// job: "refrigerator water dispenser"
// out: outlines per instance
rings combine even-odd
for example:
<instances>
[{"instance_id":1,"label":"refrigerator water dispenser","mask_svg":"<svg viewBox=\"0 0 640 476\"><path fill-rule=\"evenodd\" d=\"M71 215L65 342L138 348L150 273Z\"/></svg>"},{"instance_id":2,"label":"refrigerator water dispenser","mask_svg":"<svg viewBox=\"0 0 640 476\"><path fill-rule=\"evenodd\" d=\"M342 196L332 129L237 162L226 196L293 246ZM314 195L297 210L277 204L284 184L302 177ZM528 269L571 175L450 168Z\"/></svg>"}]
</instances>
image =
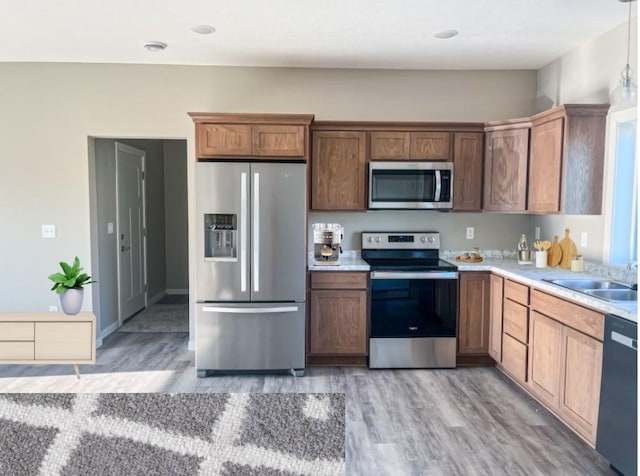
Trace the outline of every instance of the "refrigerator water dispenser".
<instances>
[{"instance_id":1,"label":"refrigerator water dispenser","mask_svg":"<svg viewBox=\"0 0 640 476\"><path fill-rule=\"evenodd\" d=\"M208 213L204 215L204 235L205 253L204 257L206 261L237 261L237 214L212 214Z\"/></svg>"}]
</instances>

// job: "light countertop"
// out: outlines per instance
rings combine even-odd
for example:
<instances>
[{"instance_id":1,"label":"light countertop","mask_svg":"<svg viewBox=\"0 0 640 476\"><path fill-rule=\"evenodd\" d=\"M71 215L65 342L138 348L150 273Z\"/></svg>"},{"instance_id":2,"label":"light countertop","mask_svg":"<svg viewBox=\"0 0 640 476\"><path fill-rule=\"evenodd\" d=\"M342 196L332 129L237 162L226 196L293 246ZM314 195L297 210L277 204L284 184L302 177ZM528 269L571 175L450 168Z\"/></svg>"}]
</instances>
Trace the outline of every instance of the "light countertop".
<instances>
[{"instance_id":1,"label":"light countertop","mask_svg":"<svg viewBox=\"0 0 640 476\"><path fill-rule=\"evenodd\" d=\"M611 313L637 323L637 302L609 302L544 281L542 279L596 279L601 280L609 278L588 272L577 273L557 267L553 268L537 268L533 265L518 265L517 260L508 258L498 259L486 259L480 263L457 263L454 259L446 258L444 259L456 265L459 271L487 271L495 273L506 278L512 279L549 293L568 299L604 313ZM325 266L313 265L313 255L309 255L309 271L369 271L369 266L360 256L358 252L345 252L340 259L340 266Z\"/></svg>"}]
</instances>

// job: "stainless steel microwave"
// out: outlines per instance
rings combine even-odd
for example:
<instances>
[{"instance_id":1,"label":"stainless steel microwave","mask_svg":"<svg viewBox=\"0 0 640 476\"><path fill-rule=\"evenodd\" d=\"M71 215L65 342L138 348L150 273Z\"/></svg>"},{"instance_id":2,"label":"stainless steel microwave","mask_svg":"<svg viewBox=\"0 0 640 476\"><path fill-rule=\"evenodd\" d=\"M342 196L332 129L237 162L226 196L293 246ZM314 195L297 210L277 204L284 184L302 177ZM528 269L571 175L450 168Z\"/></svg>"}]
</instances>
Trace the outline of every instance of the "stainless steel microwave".
<instances>
[{"instance_id":1,"label":"stainless steel microwave","mask_svg":"<svg viewBox=\"0 0 640 476\"><path fill-rule=\"evenodd\" d=\"M368 209L449 209L453 207L453 162L369 162L369 168Z\"/></svg>"}]
</instances>

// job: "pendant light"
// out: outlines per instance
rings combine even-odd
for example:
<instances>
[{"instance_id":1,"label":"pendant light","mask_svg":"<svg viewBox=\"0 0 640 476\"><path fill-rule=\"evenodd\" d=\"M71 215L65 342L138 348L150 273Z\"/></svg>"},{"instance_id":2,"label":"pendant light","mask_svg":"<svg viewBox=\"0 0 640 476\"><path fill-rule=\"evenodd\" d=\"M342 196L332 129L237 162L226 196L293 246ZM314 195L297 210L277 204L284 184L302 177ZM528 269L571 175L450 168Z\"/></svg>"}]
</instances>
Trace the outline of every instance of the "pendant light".
<instances>
[{"instance_id":1,"label":"pendant light","mask_svg":"<svg viewBox=\"0 0 640 476\"><path fill-rule=\"evenodd\" d=\"M627 42L627 51L626 64L621 73L621 78L619 83L616 88L612 91L610 98L611 104L614 106L632 106L636 104L637 98L637 86L633 78L633 70L630 66L629 62L630 50L631 9L633 0L618 0L623 3L629 3Z\"/></svg>"}]
</instances>

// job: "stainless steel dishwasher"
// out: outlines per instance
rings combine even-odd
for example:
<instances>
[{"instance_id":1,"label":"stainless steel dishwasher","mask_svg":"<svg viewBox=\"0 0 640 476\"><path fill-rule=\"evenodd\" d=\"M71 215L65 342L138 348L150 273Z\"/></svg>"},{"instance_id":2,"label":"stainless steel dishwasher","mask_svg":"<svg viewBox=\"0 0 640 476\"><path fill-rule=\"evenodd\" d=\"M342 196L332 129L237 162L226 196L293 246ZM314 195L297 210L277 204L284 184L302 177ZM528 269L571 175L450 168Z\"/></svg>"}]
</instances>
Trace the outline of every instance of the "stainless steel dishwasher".
<instances>
[{"instance_id":1,"label":"stainless steel dishwasher","mask_svg":"<svg viewBox=\"0 0 640 476\"><path fill-rule=\"evenodd\" d=\"M614 315L607 315L605 319L605 332L603 354L602 380L596 445L596 449L606 458L614 469L626 476L637 475L637 323Z\"/></svg>"}]
</instances>

